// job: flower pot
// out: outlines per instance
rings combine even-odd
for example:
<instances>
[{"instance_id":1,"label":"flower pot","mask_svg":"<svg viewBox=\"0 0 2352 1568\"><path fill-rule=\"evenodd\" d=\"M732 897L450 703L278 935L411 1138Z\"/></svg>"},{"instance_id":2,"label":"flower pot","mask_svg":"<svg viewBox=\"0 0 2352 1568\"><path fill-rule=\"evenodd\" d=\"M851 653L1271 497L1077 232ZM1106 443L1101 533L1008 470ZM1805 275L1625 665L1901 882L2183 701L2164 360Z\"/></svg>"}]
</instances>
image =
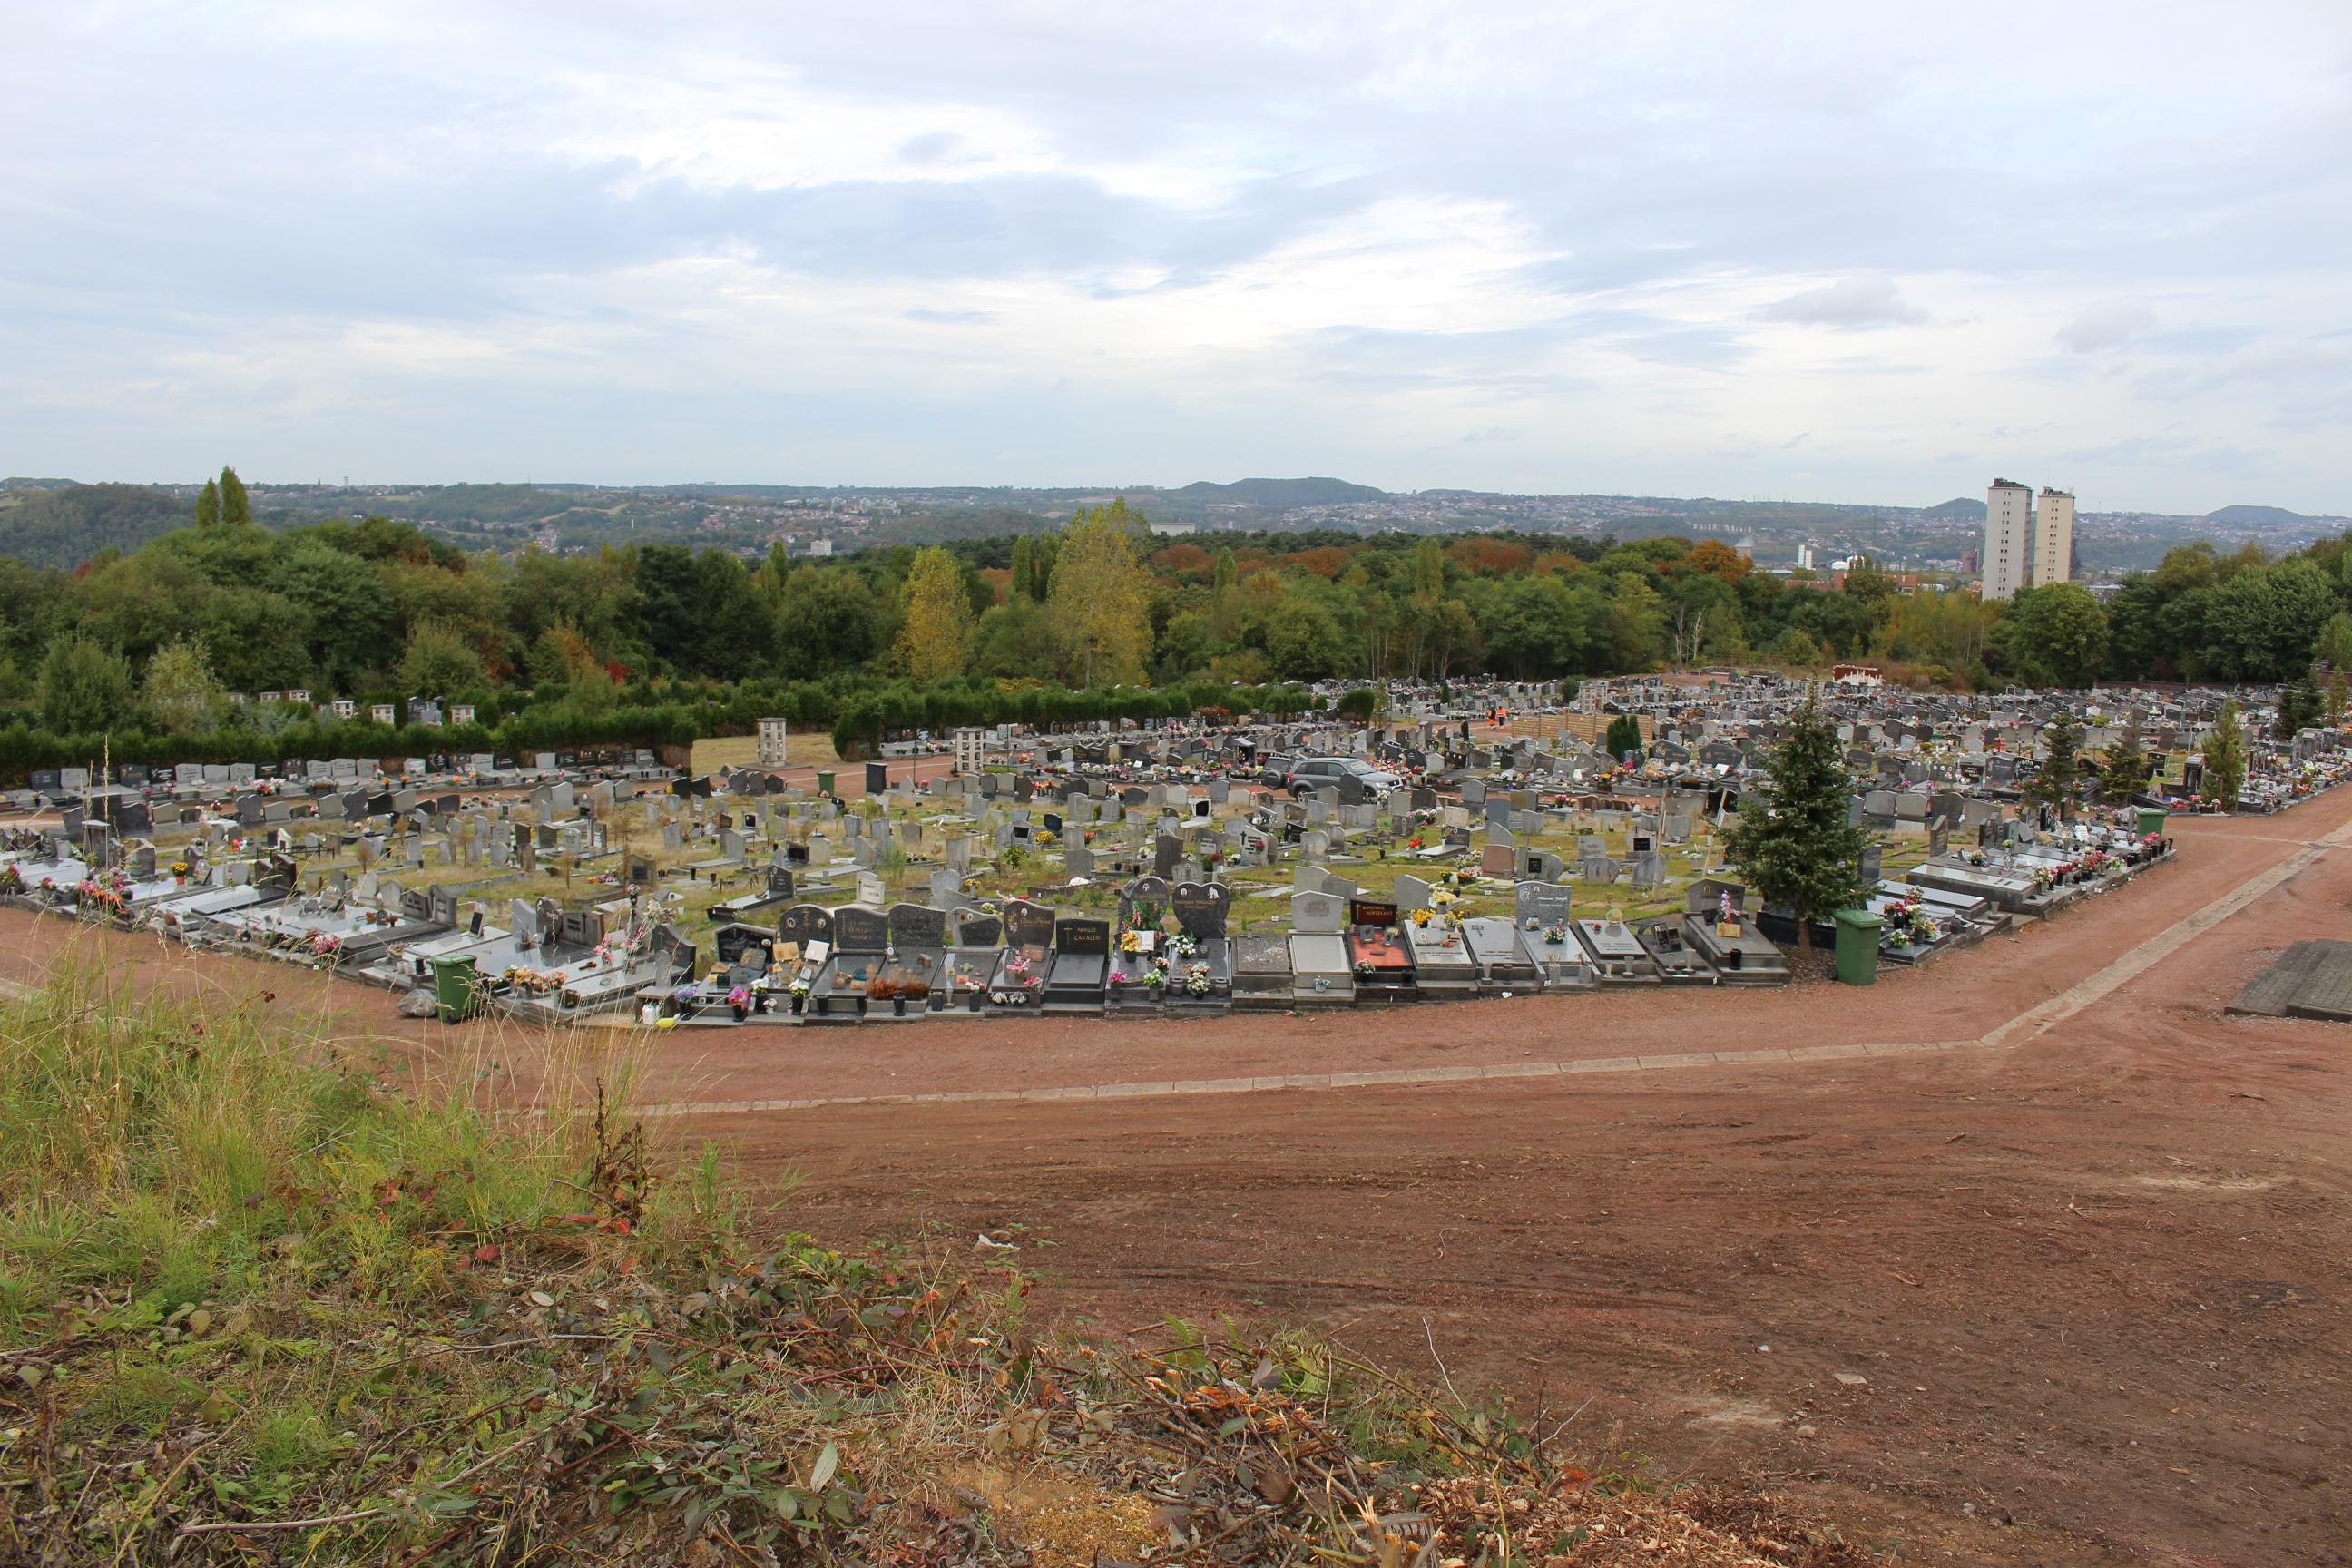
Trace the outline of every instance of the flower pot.
<instances>
[{"instance_id":1,"label":"flower pot","mask_svg":"<svg viewBox=\"0 0 2352 1568\"><path fill-rule=\"evenodd\" d=\"M979 1013L982 1007L982 996L976 992L968 996L966 1004L968 1012L973 1014Z\"/></svg>"},{"instance_id":2,"label":"flower pot","mask_svg":"<svg viewBox=\"0 0 2352 1568\"><path fill-rule=\"evenodd\" d=\"M807 999L803 996L796 995L790 999L790 1010L793 1016L800 1016L803 1015Z\"/></svg>"},{"instance_id":3,"label":"flower pot","mask_svg":"<svg viewBox=\"0 0 2352 1568\"><path fill-rule=\"evenodd\" d=\"M907 1010L907 1002L905 997L899 996L892 998L892 1012L895 1016L905 1016Z\"/></svg>"},{"instance_id":4,"label":"flower pot","mask_svg":"<svg viewBox=\"0 0 2352 1568\"><path fill-rule=\"evenodd\" d=\"M732 1004L730 1008L733 1017L739 1024L744 1021L748 1015L748 1008L742 1004Z\"/></svg>"}]
</instances>

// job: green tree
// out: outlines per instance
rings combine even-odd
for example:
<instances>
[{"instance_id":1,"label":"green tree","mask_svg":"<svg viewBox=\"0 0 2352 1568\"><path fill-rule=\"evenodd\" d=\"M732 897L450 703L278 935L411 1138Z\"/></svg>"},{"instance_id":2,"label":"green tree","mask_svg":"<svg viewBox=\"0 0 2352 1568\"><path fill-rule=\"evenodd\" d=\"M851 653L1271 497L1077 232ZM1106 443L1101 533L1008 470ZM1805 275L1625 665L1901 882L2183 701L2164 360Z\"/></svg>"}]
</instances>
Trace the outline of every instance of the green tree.
<instances>
[{"instance_id":1,"label":"green tree","mask_svg":"<svg viewBox=\"0 0 2352 1568\"><path fill-rule=\"evenodd\" d=\"M1066 672L1081 686L1139 683L1144 678L1150 633L1145 574L1136 555L1130 512L1122 500L1076 516L1062 536L1052 570L1048 601L1065 646Z\"/></svg>"},{"instance_id":2,"label":"green tree","mask_svg":"<svg viewBox=\"0 0 2352 1568\"><path fill-rule=\"evenodd\" d=\"M1349 653L1347 638L1336 618L1319 605L1294 596L1276 610L1265 625L1265 647L1276 675L1282 679L1313 682L1342 673Z\"/></svg>"},{"instance_id":3,"label":"green tree","mask_svg":"<svg viewBox=\"0 0 2352 1568\"><path fill-rule=\"evenodd\" d=\"M395 677L404 695L427 699L445 698L481 684L484 673L480 658L454 629L430 622L412 631L399 663Z\"/></svg>"},{"instance_id":4,"label":"green tree","mask_svg":"<svg viewBox=\"0 0 2352 1568\"><path fill-rule=\"evenodd\" d=\"M2317 685L2306 671L2282 689L2273 732L2276 739L2290 740L2302 731L2318 726L2325 718L2325 702Z\"/></svg>"},{"instance_id":5,"label":"green tree","mask_svg":"<svg viewBox=\"0 0 2352 1568\"><path fill-rule=\"evenodd\" d=\"M233 527L250 524L252 521L250 500L246 487L232 467L224 467L218 480L218 514L221 524Z\"/></svg>"},{"instance_id":6,"label":"green tree","mask_svg":"<svg viewBox=\"0 0 2352 1568\"><path fill-rule=\"evenodd\" d=\"M1806 669L1817 667L1822 662L1822 649L1810 634L1801 627L1790 626L1781 636L1775 646L1775 655L1781 664L1792 668Z\"/></svg>"},{"instance_id":7,"label":"green tree","mask_svg":"<svg viewBox=\"0 0 2352 1568\"><path fill-rule=\"evenodd\" d=\"M1607 727L1603 747L1612 759L1621 758L1629 752L1643 750L1643 739L1638 717L1629 714L1621 714L1612 718Z\"/></svg>"},{"instance_id":8,"label":"green tree","mask_svg":"<svg viewBox=\"0 0 2352 1568\"><path fill-rule=\"evenodd\" d=\"M957 562L944 548L931 545L916 552L907 583L907 608L895 652L898 660L914 679L929 684L959 677L965 671L972 634L972 612Z\"/></svg>"},{"instance_id":9,"label":"green tree","mask_svg":"<svg viewBox=\"0 0 2352 1568\"><path fill-rule=\"evenodd\" d=\"M2333 614L2323 626L2315 644L2315 654L2333 669L2352 675L2352 614L2340 610ZM2347 551L2344 560L2352 563L2352 551Z\"/></svg>"},{"instance_id":10,"label":"green tree","mask_svg":"<svg viewBox=\"0 0 2352 1568\"><path fill-rule=\"evenodd\" d=\"M2044 803L2057 811L2062 821L2072 817L2083 771L2080 757L2080 732L2070 715L2061 709L2045 726L2042 734L2043 754L2039 771L2024 793L2029 799Z\"/></svg>"},{"instance_id":11,"label":"green tree","mask_svg":"<svg viewBox=\"0 0 2352 1568\"><path fill-rule=\"evenodd\" d=\"M2330 729L2341 728L2347 720L2347 702L2352 702L2352 679L2343 669L2334 669L2327 674L2324 685L2323 722Z\"/></svg>"},{"instance_id":12,"label":"green tree","mask_svg":"<svg viewBox=\"0 0 2352 1568\"><path fill-rule=\"evenodd\" d=\"M787 677L804 678L867 665L883 651L883 616L880 605L862 575L845 567L803 564L792 573L777 605L774 623L774 661Z\"/></svg>"},{"instance_id":13,"label":"green tree","mask_svg":"<svg viewBox=\"0 0 2352 1568\"><path fill-rule=\"evenodd\" d=\"M2100 792L2108 804L2126 805L2134 795L2146 788L2155 764L2144 750L2137 729L2128 727L2109 747L2103 759L2100 773Z\"/></svg>"},{"instance_id":14,"label":"green tree","mask_svg":"<svg viewBox=\"0 0 2352 1568\"><path fill-rule=\"evenodd\" d=\"M2213 729L2202 743L2204 776L2200 792L2207 799L2219 801L2223 809L2234 811L2246 776L2248 752L2244 729L2238 703L2233 700L2224 701Z\"/></svg>"},{"instance_id":15,"label":"green tree","mask_svg":"<svg viewBox=\"0 0 2352 1568\"><path fill-rule=\"evenodd\" d=\"M1055 671L1061 646L1047 608L1025 595L1014 595L980 617L975 629L971 667L975 673L998 678L1043 679Z\"/></svg>"},{"instance_id":16,"label":"green tree","mask_svg":"<svg viewBox=\"0 0 2352 1568\"><path fill-rule=\"evenodd\" d=\"M217 525L220 518L221 496L217 479L208 479L198 497L195 505L195 523L200 528L211 528Z\"/></svg>"},{"instance_id":17,"label":"green tree","mask_svg":"<svg viewBox=\"0 0 2352 1568\"><path fill-rule=\"evenodd\" d=\"M133 680L128 662L119 654L92 638L74 633L52 642L41 664L36 682L35 703L43 726L51 732L82 734L111 730L126 723Z\"/></svg>"},{"instance_id":18,"label":"green tree","mask_svg":"<svg viewBox=\"0 0 2352 1568\"><path fill-rule=\"evenodd\" d=\"M1748 792L1742 798L1738 822L1725 837L1727 855L1767 905L1789 908L1795 917L1801 948L1811 952L1812 925L1862 897L1861 863L1871 836L1849 824L1850 784L1836 731L1811 693L1790 719L1789 730L1767 763L1768 792Z\"/></svg>"},{"instance_id":19,"label":"green tree","mask_svg":"<svg viewBox=\"0 0 2352 1568\"><path fill-rule=\"evenodd\" d=\"M2059 583L2032 588L2019 595L2011 615L2010 653L2019 670L2035 683L2072 688L2084 687L2095 677L2107 646L2107 614L2089 590L2077 583Z\"/></svg>"},{"instance_id":20,"label":"green tree","mask_svg":"<svg viewBox=\"0 0 2352 1568\"><path fill-rule=\"evenodd\" d=\"M152 722L165 733L194 734L211 730L226 705L226 690L215 677L201 645L192 639L165 644L151 658L141 687L140 704Z\"/></svg>"}]
</instances>

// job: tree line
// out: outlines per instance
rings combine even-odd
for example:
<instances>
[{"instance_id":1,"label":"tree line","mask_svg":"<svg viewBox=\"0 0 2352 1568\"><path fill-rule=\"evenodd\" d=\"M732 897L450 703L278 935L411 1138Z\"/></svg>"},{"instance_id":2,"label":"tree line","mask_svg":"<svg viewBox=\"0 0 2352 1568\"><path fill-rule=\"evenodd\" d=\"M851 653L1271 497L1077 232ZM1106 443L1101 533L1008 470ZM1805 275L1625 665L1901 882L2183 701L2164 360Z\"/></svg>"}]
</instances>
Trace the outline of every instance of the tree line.
<instances>
[{"instance_id":1,"label":"tree line","mask_svg":"<svg viewBox=\"0 0 2352 1568\"><path fill-rule=\"evenodd\" d=\"M472 703L485 730L528 712L601 735L625 711L649 734L739 721L730 691L795 705L792 716L866 731L937 688L965 715L997 710L1003 691L1199 689L1232 694L1320 680L1493 676L1544 680L1736 660L1809 666L1866 658L1926 684L1987 689L2012 681L2076 687L2096 678L2291 681L2320 660L2352 669L2352 542L2331 538L2284 557L2184 546L2103 601L2075 584L2027 590L2008 605L1982 604L1965 587L1906 586L1865 559L1835 580L1769 574L1717 539L1289 534L1158 538L1123 500L1087 510L1054 531L879 549L833 561L656 543L574 553L468 552L383 516L264 530L234 471L225 470L199 497L191 523L128 552L108 548L71 572L0 558L0 727L56 738L137 730L157 737L271 732L297 721L231 703L230 694L294 689L373 705L425 698Z\"/></svg>"}]
</instances>

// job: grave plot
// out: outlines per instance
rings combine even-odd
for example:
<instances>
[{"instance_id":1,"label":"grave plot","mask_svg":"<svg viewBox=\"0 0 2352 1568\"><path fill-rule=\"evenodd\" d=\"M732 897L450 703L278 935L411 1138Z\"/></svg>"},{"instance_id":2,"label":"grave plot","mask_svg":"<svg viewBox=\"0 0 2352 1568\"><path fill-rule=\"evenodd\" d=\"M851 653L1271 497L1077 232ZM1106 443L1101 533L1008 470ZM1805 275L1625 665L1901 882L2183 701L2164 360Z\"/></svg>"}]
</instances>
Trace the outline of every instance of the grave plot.
<instances>
[{"instance_id":1,"label":"grave plot","mask_svg":"<svg viewBox=\"0 0 2352 1568\"><path fill-rule=\"evenodd\" d=\"M966 909L954 911L950 920L950 944L943 957L941 984L931 998L934 1012L958 1011L979 1016L988 1002L992 982L1003 951L1003 921L998 917Z\"/></svg>"},{"instance_id":2,"label":"grave plot","mask_svg":"<svg viewBox=\"0 0 2352 1568\"><path fill-rule=\"evenodd\" d=\"M1352 899L1348 905L1348 956L1353 971L1358 1004L1392 1005L1419 1001L1419 990L1412 956L1400 927L1401 912L1394 901Z\"/></svg>"},{"instance_id":3,"label":"grave plot","mask_svg":"<svg viewBox=\"0 0 2352 1568\"><path fill-rule=\"evenodd\" d=\"M1327 893L1307 892L1297 895L1292 901L1293 932L1290 939L1293 1006L1302 1009L1349 1006L1355 1001L1353 967L1343 930L1347 906L1345 900Z\"/></svg>"},{"instance_id":4,"label":"grave plot","mask_svg":"<svg viewBox=\"0 0 2352 1568\"><path fill-rule=\"evenodd\" d=\"M1478 993L1483 995L1527 994L1539 988L1538 970L1519 940L1521 935L1517 919L1505 916L1477 916L1464 921L1463 936L1475 970Z\"/></svg>"},{"instance_id":5,"label":"grave plot","mask_svg":"<svg viewBox=\"0 0 2352 1568\"><path fill-rule=\"evenodd\" d=\"M1570 926L1593 964L1598 984L1604 985L1647 985L1662 984L1662 977L1657 962L1643 945L1636 932L1622 919L1579 919Z\"/></svg>"},{"instance_id":6,"label":"grave plot","mask_svg":"<svg viewBox=\"0 0 2352 1568\"><path fill-rule=\"evenodd\" d=\"M1109 973L1107 1007L1115 1014L1150 1014L1160 1011L1171 976L1168 936L1163 927L1171 889L1165 879L1155 875L1134 879L1120 890L1116 938L1117 954Z\"/></svg>"},{"instance_id":7,"label":"grave plot","mask_svg":"<svg viewBox=\"0 0 2352 1568\"><path fill-rule=\"evenodd\" d=\"M1572 929L1572 895L1567 887L1548 884L1519 883L1514 890L1514 932L1521 952L1539 986L1547 993L1591 990L1597 983L1597 972Z\"/></svg>"},{"instance_id":8,"label":"grave plot","mask_svg":"<svg viewBox=\"0 0 2352 1568\"><path fill-rule=\"evenodd\" d=\"M884 910L860 905L846 905L833 910L833 940L831 955L815 979L803 1017L811 1025L854 1023L866 1016L873 1000L870 991L889 956L889 921Z\"/></svg>"},{"instance_id":9,"label":"grave plot","mask_svg":"<svg viewBox=\"0 0 2352 1568\"><path fill-rule=\"evenodd\" d=\"M1110 958L1111 926L1106 920L1066 917L1055 921L1053 965L1047 975L1043 996L1044 1009L1050 1013L1097 1013L1102 1011L1107 1000Z\"/></svg>"},{"instance_id":10,"label":"grave plot","mask_svg":"<svg viewBox=\"0 0 2352 1568\"><path fill-rule=\"evenodd\" d=\"M1003 917L1005 944L990 984L990 1012L1033 1015L1042 1012L1045 984L1051 973L1055 916L1051 909L1027 900L1014 900L1006 904Z\"/></svg>"},{"instance_id":11,"label":"grave plot","mask_svg":"<svg viewBox=\"0 0 2352 1568\"><path fill-rule=\"evenodd\" d=\"M1179 928L1170 942L1171 982L1165 1005L1171 1013L1198 1014L1226 1012L1234 1004L1234 973L1231 949L1226 931L1232 892L1221 883L1181 882L1171 891L1171 910Z\"/></svg>"},{"instance_id":12,"label":"grave plot","mask_svg":"<svg viewBox=\"0 0 2352 1568\"><path fill-rule=\"evenodd\" d=\"M1292 1007L1294 984L1289 938L1279 934L1246 934L1233 940L1233 1004L1237 1012L1288 1011Z\"/></svg>"},{"instance_id":13,"label":"grave plot","mask_svg":"<svg viewBox=\"0 0 2352 1568\"><path fill-rule=\"evenodd\" d=\"M797 1020L805 1016L819 978L831 958L835 921L833 910L809 902L790 905L779 918L773 981L784 993L787 1018Z\"/></svg>"},{"instance_id":14,"label":"grave plot","mask_svg":"<svg viewBox=\"0 0 2352 1568\"><path fill-rule=\"evenodd\" d=\"M893 904L887 915L889 942L868 994L878 1006L869 1011L869 1018L887 1016L879 1004L887 1003L887 1016L896 1021L926 1017L932 1008L934 994L941 990L946 963L946 917L942 912L912 903Z\"/></svg>"},{"instance_id":15,"label":"grave plot","mask_svg":"<svg viewBox=\"0 0 2352 1568\"><path fill-rule=\"evenodd\" d=\"M1707 879L1691 887L1681 922L1684 942L1706 960L1724 984L1759 986L1788 984L1791 973L1780 950L1763 934L1744 907L1747 890L1741 884Z\"/></svg>"}]
</instances>

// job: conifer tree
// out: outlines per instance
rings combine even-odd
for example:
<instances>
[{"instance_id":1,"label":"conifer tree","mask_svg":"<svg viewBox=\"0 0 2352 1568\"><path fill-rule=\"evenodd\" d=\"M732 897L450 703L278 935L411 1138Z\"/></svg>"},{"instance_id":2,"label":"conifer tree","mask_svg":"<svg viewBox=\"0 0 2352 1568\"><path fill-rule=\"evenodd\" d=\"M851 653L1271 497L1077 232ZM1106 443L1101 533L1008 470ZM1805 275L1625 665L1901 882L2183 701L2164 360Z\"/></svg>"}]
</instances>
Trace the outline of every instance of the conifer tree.
<instances>
[{"instance_id":1,"label":"conifer tree","mask_svg":"<svg viewBox=\"0 0 2352 1568\"><path fill-rule=\"evenodd\" d=\"M2062 821L2071 819L2083 771L2080 756L2080 733L2069 714L2061 709L2042 731L2044 753L2039 773L2027 792L2028 797L2046 804L2056 809Z\"/></svg>"},{"instance_id":2,"label":"conifer tree","mask_svg":"<svg viewBox=\"0 0 2352 1568\"><path fill-rule=\"evenodd\" d=\"M1852 904L1861 894L1861 863L1871 836L1849 823L1850 784L1836 732L1810 692L1767 764L1769 795L1752 793L1743 796L1738 822L1725 837L1727 855L1767 905L1786 907L1794 913L1802 950L1811 951L1813 922Z\"/></svg>"},{"instance_id":3,"label":"conifer tree","mask_svg":"<svg viewBox=\"0 0 2352 1568\"><path fill-rule=\"evenodd\" d=\"M1643 750L1643 739L1639 721L1634 715L1622 714L1612 719L1607 728L1604 744L1612 759L1621 758L1628 752Z\"/></svg>"},{"instance_id":4,"label":"conifer tree","mask_svg":"<svg viewBox=\"0 0 2352 1568\"><path fill-rule=\"evenodd\" d=\"M219 515L221 522L231 526L250 523L252 520L250 500L246 488L233 468L225 467L218 479Z\"/></svg>"},{"instance_id":5,"label":"conifer tree","mask_svg":"<svg viewBox=\"0 0 2352 1568\"><path fill-rule=\"evenodd\" d=\"M2130 728L2110 747L2104 757L2100 775L2100 788L2103 797L2111 804L2126 804L2136 793L2146 788L2153 766L2142 746L2137 729Z\"/></svg>"},{"instance_id":6,"label":"conifer tree","mask_svg":"<svg viewBox=\"0 0 2352 1568\"><path fill-rule=\"evenodd\" d=\"M221 496L217 481L208 479L195 503L195 524L200 528L207 528L216 525L220 519Z\"/></svg>"},{"instance_id":7,"label":"conifer tree","mask_svg":"<svg viewBox=\"0 0 2352 1568\"><path fill-rule=\"evenodd\" d=\"M2233 699L2223 703L2213 731L2207 736L2202 750L2204 778L2200 792L2209 799L2218 800L2224 809L2234 811L2246 775L2247 753L2244 730L2237 702Z\"/></svg>"}]
</instances>

